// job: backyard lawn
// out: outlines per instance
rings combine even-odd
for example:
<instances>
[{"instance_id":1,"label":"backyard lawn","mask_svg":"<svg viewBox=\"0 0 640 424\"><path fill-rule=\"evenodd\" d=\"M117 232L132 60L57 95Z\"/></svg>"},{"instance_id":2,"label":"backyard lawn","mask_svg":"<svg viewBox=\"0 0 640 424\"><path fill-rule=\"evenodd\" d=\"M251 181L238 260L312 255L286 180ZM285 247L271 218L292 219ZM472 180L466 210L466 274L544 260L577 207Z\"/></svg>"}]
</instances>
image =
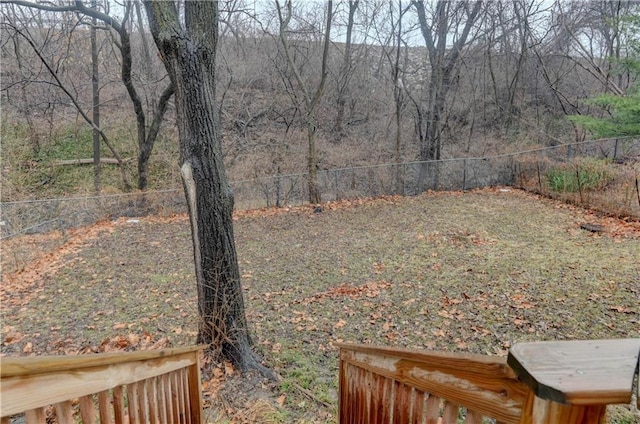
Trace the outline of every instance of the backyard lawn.
<instances>
[{"instance_id":1,"label":"backyard lawn","mask_svg":"<svg viewBox=\"0 0 640 424\"><path fill-rule=\"evenodd\" d=\"M640 337L640 224L591 214L584 210L505 187L464 193L429 193L416 197L350 201L325 205L319 214L308 207L241 212L234 222L247 314L256 347L267 365L283 377L277 386L256 378L239 381L228 366L214 364L205 384L207 399L218 416L234 417L239 422L335 422L338 357L334 342L358 342L506 356L511 344L520 341ZM18 238L3 242L2 323L2 354L7 355L73 354L194 344L197 319L190 232L186 215L169 218L124 218L65 233ZM597 234L580 228L583 223L603 225L604 231ZM65 243L44 255L43 248L54 239Z\"/></svg>"}]
</instances>

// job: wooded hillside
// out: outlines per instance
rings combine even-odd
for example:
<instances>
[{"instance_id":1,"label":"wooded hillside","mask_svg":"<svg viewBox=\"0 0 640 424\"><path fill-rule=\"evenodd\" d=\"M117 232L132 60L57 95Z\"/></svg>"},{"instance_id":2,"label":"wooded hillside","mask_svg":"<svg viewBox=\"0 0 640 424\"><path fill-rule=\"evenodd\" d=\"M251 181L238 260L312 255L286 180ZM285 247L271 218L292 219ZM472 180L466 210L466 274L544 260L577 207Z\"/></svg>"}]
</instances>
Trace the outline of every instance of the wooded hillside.
<instances>
[{"instance_id":1,"label":"wooded hillside","mask_svg":"<svg viewBox=\"0 0 640 424\"><path fill-rule=\"evenodd\" d=\"M474 157L583 140L591 134L566 117L572 115L608 117L615 109L588 101L596 95L626 96L636 83L637 71L624 63L636 59L638 3L623 1L596 1L584 2L528 0L501 2L343 1L329 5L323 2L284 3L281 12L291 6L288 22L274 3L263 1L234 0L221 2L217 75L226 165L232 180L362 165L460 157ZM137 1L120 5L104 0L94 2L97 9L113 19L110 26L80 14L29 9L16 2L2 2L2 200L14 200L94 191L120 192L129 184L143 188L178 187L176 116L169 81L147 28L144 9ZM63 161L93 158L99 144L102 156L122 158L122 174L115 165L101 165L101 180L90 166L52 166ZM312 93L318 96L311 121L304 98ZM91 28L97 28L93 48L97 62L92 66ZM92 126L104 136L92 142ZM92 94L92 78L99 90ZM326 77L321 85L323 61ZM312 154L310 133L315 144Z\"/></svg>"}]
</instances>

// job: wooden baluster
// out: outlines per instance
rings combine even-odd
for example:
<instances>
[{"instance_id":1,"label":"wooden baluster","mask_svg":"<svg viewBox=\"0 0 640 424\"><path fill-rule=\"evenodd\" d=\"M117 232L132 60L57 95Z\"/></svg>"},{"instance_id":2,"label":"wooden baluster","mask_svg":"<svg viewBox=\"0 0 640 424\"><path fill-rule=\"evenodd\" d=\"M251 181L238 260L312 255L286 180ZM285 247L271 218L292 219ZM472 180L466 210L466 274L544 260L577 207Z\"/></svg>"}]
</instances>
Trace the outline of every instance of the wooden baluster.
<instances>
[{"instance_id":1,"label":"wooden baluster","mask_svg":"<svg viewBox=\"0 0 640 424\"><path fill-rule=\"evenodd\" d=\"M188 375L189 396L191 400L191 406L190 411L193 424L200 424L203 420L203 416L202 414L203 408L201 390L201 378L200 369L199 352L194 352L196 361L195 365L190 366L187 371Z\"/></svg>"},{"instance_id":2,"label":"wooden baluster","mask_svg":"<svg viewBox=\"0 0 640 424\"><path fill-rule=\"evenodd\" d=\"M364 399L364 394L362 390L356 385L352 383L351 397L351 401L354 406L353 412L350 418L351 418L350 423L354 423L358 420L363 420L363 414L365 413L365 409L366 403ZM355 382L361 381L363 377L362 374L363 370L353 367L350 369L350 373L353 377L350 379Z\"/></svg>"},{"instance_id":3,"label":"wooden baluster","mask_svg":"<svg viewBox=\"0 0 640 424\"><path fill-rule=\"evenodd\" d=\"M129 422L131 424L147 424L140 421L140 416L137 399L138 399L138 385L135 383L127 385L127 398L128 402Z\"/></svg>"},{"instance_id":4,"label":"wooden baluster","mask_svg":"<svg viewBox=\"0 0 640 424\"><path fill-rule=\"evenodd\" d=\"M183 369L179 370L179 373L181 381L182 390L184 406L185 419L185 423L191 424L191 406L189 396L188 378L187 374L187 370L183 368Z\"/></svg>"},{"instance_id":5,"label":"wooden baluster","mask_svg":"<svg viewBox=\"0 0 640 424\"><path fill-rule=\"evenodd\" d=\"M94 424L95 420L95 413L93 399L93 395L85 395L87 396L82 396L79 400L80 413L81 419L84 424Z\"/></svg>"},{"instance_id":6,"label":"wooden baluster","mask_svg":"<svg viewBox=\"0 0 640 424\"><path fill-rule=\"evenodd\" d=\"M111 416L111 397L108 390L104 390L98 393L98 415L100 418L100 424L108 423L110 424L113 420Z\"/></svg>"},{"instance_id":7,"label":"wooden baluster","mask_svg":"<svg viewBox=\"0 0 640 424\"><path fill-rule=\"evenodd\" d=\"M395 396L394 403L393 422L399 424L408 423L410 416L410 398L411 388L404 384L398 382L394 382Z\"/></svg>"},{"instance_id":8,"label":"wooden baluster","mask_svg":"<svg viewBox=\"0 0 640 424\"><path fill-rule=\"evenodd\" d=\"M74 424L72 406L70 401L65 401L63 402L57 403L54 405L56 413L58 420L58 424Z\"/></svg>"},{"instance_id":9,"label":"wooden baluster","mask_svg":"<svg viewBox=\"0 0 640 424\"><path fill-rule=\"evenodd\" d=\"M136 400L138 404L139 418L140 422L144 424L149 424L148 401L148 397L147 380L143 380L136 383L137 387L137 398Z\"/></svg>"},{"instance_id":10,"label":"wooden baluster","mask_svg":"<svg viewBox=\"0 0 640 424\"><path fill-rule=\"evenodd\" d=\"M181 418L180 398L179 385L178 386L177 372L173 372L170 374L172 395L172 400L173 418L172 423L179 423L183 422Z\"/></svg>"},{"instance_id":11,"label":"wooden baluster","mask_svg":"<svg viewBox=\"0 0 640 424\"><path fill-rule=\"evenodd\" d=\"M365 384L370 384L369 401L369 409L368 422L372 423L383 422L389 422L390 415L388 409L390 402L392 382L387 379L369 371L366 371L366 377Z\"/></svg>"},{"instance_id":12,"label":"wooden baluster","mask_svg":"<svg viewBox=\"0 0 640 424\"><path fill-rule=\"evenodd\" d=\"M164 424L169 424L172 416L173 416L172 412L171 395L170 383L167 374L160 376L160 380L161 390L160 394L161 400L161 422Z\"/></svg>"},{"instance_id":13,"label":"wooden baluster","mask_svg":"<svg viewBox=\"0 0 640 424\"><path fill-rule=\"evenodd\" d=\"M124 391L123 386L118 386L113 389L113 398L114 420L115 424L124 424L130 422L126 418L124 396Z\"/></svg>"},{"instance_id":14,"label":"wooden baluster","mask_svg":"<svg viewBox=\"0 0 640 424\"><path fill-rule=\"evenodd\" d=\"M159 403L159 386L157 377L152 377L154 378L149 379L147 387L148 387L149 414L149 419L151 424L156 424L160 422Z\"/></svg>"},{"instance_id":15,"label":"wooden baluster","mask_svg":"<svg viewBox=\"0 0 640 424\"><path fill-rule=\"evenodd\" d=\"M483 423L483 419L482 414L479 413L475 411L469 410L467 410L465 422L467 424L481 424Z\"/></svg>"},{"instance_id":16,"label":"wooden baluster","mask_svg":"<svg viewBox=\"0 0 640 424\"><path fill-rule=\"evenodd\" d=\"M25 412L25 420L27 424L46 424L46 414L44 408L37 408L35 409L29 410ZM9 424L9 418L5 418L7 419L6 423ZM5 420L3 418L2 424L4 424Z\"/></svg>"},{"instance_id":17,"label":"wooden baluster","mask_svg":"<svg viewBox=\"0 0 640 424\"><path fill-rule=\"evenodd\" d=\"M113 420L111 410L112 410L111 403L111 399L109 391L105 390L100 392L97 394L98 402L98 407L100 422L102 424L110 424Z\"/></svg>"},{"instance_id":18,"label":"wooden baluster","mask_svg":"<svg viewBox=\"0 0 640 424\"><path fill-rule=\"evenodd\" d=\"M444 407L444 411L442 420L443 424L457 424L458 414L459 410L459 406L451 402L446 401Z\"/></svg>"},{"instance_id":19,"label":"wooden baluster","mask_svg":"<svg viewBox=\"0 0 640 424\"><path fill-rule=\"evenodd\" d=\"M425 400L425 393L419 390L414 389L413 394L413 402L412 420L412 424L422 424L424 420L423 421L424 415L426 398Z\"/></svg>"},{"instance_id":20,"label":"wooden baluster","mask_svg":"<svg viewBox=\"0 0 640 424\"><path fill-rule=\"evenodd\" d=\"M427 400L426 420L426 424L438 424L440 420L440 411L441 399L438 397L430 394Z\"/></svg>"}]
</instances>

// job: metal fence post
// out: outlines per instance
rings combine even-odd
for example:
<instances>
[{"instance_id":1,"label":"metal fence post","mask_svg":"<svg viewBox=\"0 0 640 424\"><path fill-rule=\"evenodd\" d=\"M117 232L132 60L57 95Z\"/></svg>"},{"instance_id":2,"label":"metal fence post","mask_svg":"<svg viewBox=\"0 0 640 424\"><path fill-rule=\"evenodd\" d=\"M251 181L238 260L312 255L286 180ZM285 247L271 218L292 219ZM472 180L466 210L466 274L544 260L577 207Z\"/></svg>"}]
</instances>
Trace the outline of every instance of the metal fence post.
<instances>
[{"instance_id":1,"label":"metal fence post","mask_svg":"<svg viewBox=\"0 0 640 424\"><path fill-rule=\"evenodd\" d=\"M463 161L463 178L462 191L466 191L466 184L467 166L467 161L466 157Z\"/></svg>"}]
</instances>

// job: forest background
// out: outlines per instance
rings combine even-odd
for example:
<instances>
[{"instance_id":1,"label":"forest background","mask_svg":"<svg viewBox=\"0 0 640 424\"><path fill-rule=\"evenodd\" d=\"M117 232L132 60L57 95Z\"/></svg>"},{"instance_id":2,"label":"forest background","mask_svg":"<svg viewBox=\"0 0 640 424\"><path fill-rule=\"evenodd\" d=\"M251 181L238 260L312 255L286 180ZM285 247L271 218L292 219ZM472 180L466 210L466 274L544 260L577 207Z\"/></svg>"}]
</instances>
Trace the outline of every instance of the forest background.
<instances>
[{"instance_id":1,"label":"forest background","mask_svg":"<svg viewBox=\"0 0 640 424\"><path fill-rule=\"evenodd\" d=\"M410 194L432 188L468 189L475 184L448 183L443 169L410 168L416 179L408 190L406 165L401 171L397 164L461 158L480 158L573 143L578 146L597 135L625 136L585 125L584 117L616 119L616 103L592 100L601 95L636 100L637 52L637 2L578 2L529 0L508 2L336 2L333 8L322 2L291 3L291 16L285 23L276 3L235 0L222 2L217 76L225 162L231 181L252 181L266 206L281 206L303 199L313 202L363 195L354 188L369 178L367 195ZM176 118L169 81L148 31L140 3L95 2L93 7L112 17L118 28L99 24L78 13L55 13L3 3L2 62L2 202L94 194L117 194L136 188L140 190L180 188ZM513 162L486 170L475 185L505 184L537 180L537 191L568 182L536 162L536 172L525 175L527 160L519 160L518 170ZM611 173L601 163L574 158L580 149L570 146L552 151L581 185L583 168L588 174ZM589 145L589 155L627 163L637 155L637 142L615 140L613 145ZM336 172L331 194L313 196L313 180L332 178L328 171L354 168L387 165L383 176L366 172ZM634 215L634 167L626 170L619 197L629 206L615 212ZM465 161L455 179L472 180ZM279 177L303 174L303 178L285 182ZM608 177L595 183L606 185Z\"/></svg>"}]
</instances>

